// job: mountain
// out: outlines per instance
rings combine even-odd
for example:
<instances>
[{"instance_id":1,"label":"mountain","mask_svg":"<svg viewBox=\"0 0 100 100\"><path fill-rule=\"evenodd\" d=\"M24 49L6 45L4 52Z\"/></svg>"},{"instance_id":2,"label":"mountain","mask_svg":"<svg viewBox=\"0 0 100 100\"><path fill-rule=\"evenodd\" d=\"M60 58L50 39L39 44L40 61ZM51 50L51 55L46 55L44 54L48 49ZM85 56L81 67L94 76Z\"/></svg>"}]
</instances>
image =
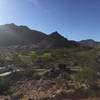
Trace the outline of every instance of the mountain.
<instances>
[{"instance_id":1,"label":"mountain","mask_svg":"<svg viewBox=\"0 0 100 100\"><path fill-rule=\"evenodd\" d=\"M80 45L76 42L75 41L71 41L67 39L61 35L57 32L54 32L49 35L39 43L38 44L39 47L44 48L51 48L52 47L57 48L60 47L58 48L68 47L72 47Z\"/></svg>"},{"instance_id":2,"label":"mountain","mask_svg":"<svg viewBox=\"0 0 100 100\"><path fill-rule=\"evenodd\" d=\"M92 46L90 47L96 46L100 46L100 42L94 41L96 40L88 39L86 40L79 41L80 44L86 46Z\"/></svg>"},{"instance_id":3,"label":"mountain","mask_svg":"<svg viewBox=\"0 0 100 100\"><path fill-rule=\"evenodd\" d=\"M12 23L10 24L0 25L0 46L4 46L15 45L23 44L21 45L26 44L34 44L41 41L43 39L47 36L47 35L43 33L38 31L32 30L25 26L18 26Z\"/></svg>"},{"instance_id":4,"label":"mountain","mask_svg":"<svg viewBox=\"0 0 100 100\"><path fill-rule=\"evenodd\" d=\"M69 47L78 46L79 44L77 42L73 41L71 41L67 39L61 35L57 32L54 32L48 35L44 33L34 30L29 29L27 26L18 26L12 23L10 24L0 25L0 46L6 46L21 45L33 45L34 47L43 48L49 48L56 47L54 48L58 47L56 48L61 47Z\"/></svg>"}]
</instances>

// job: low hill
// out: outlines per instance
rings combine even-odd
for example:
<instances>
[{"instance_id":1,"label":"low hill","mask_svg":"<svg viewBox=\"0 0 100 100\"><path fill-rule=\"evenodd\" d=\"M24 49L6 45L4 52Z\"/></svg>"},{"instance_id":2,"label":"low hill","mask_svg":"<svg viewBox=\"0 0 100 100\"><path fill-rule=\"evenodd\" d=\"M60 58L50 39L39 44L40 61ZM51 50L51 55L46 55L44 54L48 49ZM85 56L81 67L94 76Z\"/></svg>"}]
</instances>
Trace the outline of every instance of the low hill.
<instances>
[{"instance_id":1,"label":"low hill","mask_svg":"<svg viewBox=\"0 0 100 100\"><path fill-rule=\"evenodd\" d=\"M94 47L96 46L100 46L100 42L94 41L96 40L88 39L87 40L83 40L79 42L81 45Z\"/></svg>"}]
</instances>

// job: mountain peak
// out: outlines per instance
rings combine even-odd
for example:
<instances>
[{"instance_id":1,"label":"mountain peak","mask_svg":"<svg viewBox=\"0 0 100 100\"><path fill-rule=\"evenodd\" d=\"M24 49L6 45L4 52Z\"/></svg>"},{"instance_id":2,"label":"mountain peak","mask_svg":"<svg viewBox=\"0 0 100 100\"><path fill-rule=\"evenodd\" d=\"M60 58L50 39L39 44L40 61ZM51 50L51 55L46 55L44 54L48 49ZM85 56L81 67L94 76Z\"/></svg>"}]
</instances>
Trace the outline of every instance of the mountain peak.
<instances>
[{"instance_id":1,"label":"mountain peak","mask_svg":"<svg viewBox=\"0 0 100 100\"><path fill-rule=\"evenodd\" d=\"M22 45L33 44L37 44L35 43L39 42L46 37L46 34L38 31L29 29L27 26L18 26L13 23L10 24L0 25L0 46L5 46L18 45Z\"/></svg>"},{"instance_id":2,"label":"mountain peak","mask_svg":"<svg viewBox=\"0 0 100 100\"><path fill-rule=\"evenodd\" d=\"M66 38L62 36L59 32L56 31L54 32L50 34L49 33L49 38L59 39L63 39L68 40Z\"/></svg>"},{"instance_id":3,"label":"mountain peak","mask_svg":"<svg viewBox=\"0 0 100 100\"><path fill-rule=\"evenodd\" d=\"M49 35L39 43L38 42L39 47L46 48L57 48L70 47L78 46L78 43L74 42L75 41L70 41L64 37L56 31L57 32L54 32Z\"/></svg>"},{"instance_id":4,"label":"mountain peak","mask_svg":"<svg viewBox=\"0 0 100 100\"><path fill-rule=\"evenodd\" d=\"M18 26L16 24L12 23L8 24L3 25L5 26L14 27Z\"/></svg>"},{"instance_id":5,"label":"mountain peak","mask_svg":"<svg viewBox=\"0 0 100 100\"><path fill-rule=\"evenodd\" d=\"M30 30L27 26L21 25L19 26L13 23L8 24L2 25L4 26L12 28L18 28Z\"/></svg>"},{"instance_id":6,"label":"mountain peak","mask_svg":"<svg viewBox=\"0 0 100 100\"><path fill-rule=\"evenodd\" d=\"M53 32L49 35L52 36L61 36L59 32L55 31L56 32Z\"/></svg>"}]
</instances>

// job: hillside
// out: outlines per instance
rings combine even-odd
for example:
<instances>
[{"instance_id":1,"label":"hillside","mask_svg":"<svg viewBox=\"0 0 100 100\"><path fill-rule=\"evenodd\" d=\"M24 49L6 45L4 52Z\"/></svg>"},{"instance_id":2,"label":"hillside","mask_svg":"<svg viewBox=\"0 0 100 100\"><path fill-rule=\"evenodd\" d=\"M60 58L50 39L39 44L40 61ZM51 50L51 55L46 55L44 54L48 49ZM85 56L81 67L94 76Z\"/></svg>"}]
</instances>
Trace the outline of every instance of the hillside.
<instances>
[{"instance_id":1,"label":"hillside","mask_svg":"<svg viewBox=\"0 0 100 100\"><path fill-rule=\"evenodd\" d=\"M46 34L43 33L38 31L32 30L25 26L18 26L12 23L13 24L0 25L0 46L8 46L12 45L27 44L32 44L36 43L40 41L46 37Z\"/></svg>"},{"instance_id":2,"label":"hillside","mask_svg":"<svg viewBox=\"0 0 100 100\"><path fill-rule=\"evenodd\" d=\"M0 25L0 46L7 46L22 45L37 45L38 48L51 48L55 47L59 48L64 47L74 47L79 45L78 43L74 41L70 41L64 37L59 34L58 32L54 32L49 35L46 34L38 31L29 29L27 26L18 26L12 23L10 24Z\"/></svg>"},{"instance_id":3,"label":"hillside","mask_svg":"<svg viewBox=\"0 0 100 100\"><path fill-rule=\"evenodd\" d=\"M43 47L49 48L54 47L52 48L57 48L70 47L74 47L79 45L77 42L73 41L71 41L62 36L57 32L54 32L49 35L39 43L38 42L39 47L45 48Z\"/></svg>"}]
</instances>

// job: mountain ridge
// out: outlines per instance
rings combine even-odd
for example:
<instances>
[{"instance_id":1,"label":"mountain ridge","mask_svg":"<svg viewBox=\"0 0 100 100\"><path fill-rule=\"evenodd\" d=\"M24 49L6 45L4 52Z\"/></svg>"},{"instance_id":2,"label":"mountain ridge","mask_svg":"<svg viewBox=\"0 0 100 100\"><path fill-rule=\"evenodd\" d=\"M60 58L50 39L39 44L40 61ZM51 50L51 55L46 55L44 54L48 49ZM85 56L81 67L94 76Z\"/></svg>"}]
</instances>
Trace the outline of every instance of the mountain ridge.
<instances>
[{"instance_id":1,"label":"mountain ridge","mask_svg":"<svg viewBox=\"0 0 100 100\"><path fill-rule=\"evenodd\" d=\"M42 48L50 48L55 47L59 48L66 47L74 47L82 45L91 46L99 45L100 43L100 42L95 41L91 39L79 41L79 42L73 40L69 40L63 36L58 32L57 31L53 32L52 33L47 35L48 34L35 30L31 29L28 27L23 25L17 26L16 24L12 23L10 24L8 24L0 25L0 46L5 46L20 45L28 45L32 44L33 45L38 45L35 47Z\"/></svg>"},{"instance_id":2,"label":"mountain ridge","mask_svg":"<svg viewBox=\"0 0 100 100\"><path fill-rule=\"evenodd\" d=\"M35 30L33 30L27 27L28 26L24 26L22 25L18 26L13 23L10 24L0 25L0 46L4 46L19 45L31 45L29 44L35 45L33 44L37 45L38 48L48 48L57 47L57 48L61 47L65 47L74 46L78 45L78 43L74 41L73 42L68 40L68 39L64 37L60 34L58 32L54 32L48 35L45 33Z\"/></svg>"}]
</instances>

